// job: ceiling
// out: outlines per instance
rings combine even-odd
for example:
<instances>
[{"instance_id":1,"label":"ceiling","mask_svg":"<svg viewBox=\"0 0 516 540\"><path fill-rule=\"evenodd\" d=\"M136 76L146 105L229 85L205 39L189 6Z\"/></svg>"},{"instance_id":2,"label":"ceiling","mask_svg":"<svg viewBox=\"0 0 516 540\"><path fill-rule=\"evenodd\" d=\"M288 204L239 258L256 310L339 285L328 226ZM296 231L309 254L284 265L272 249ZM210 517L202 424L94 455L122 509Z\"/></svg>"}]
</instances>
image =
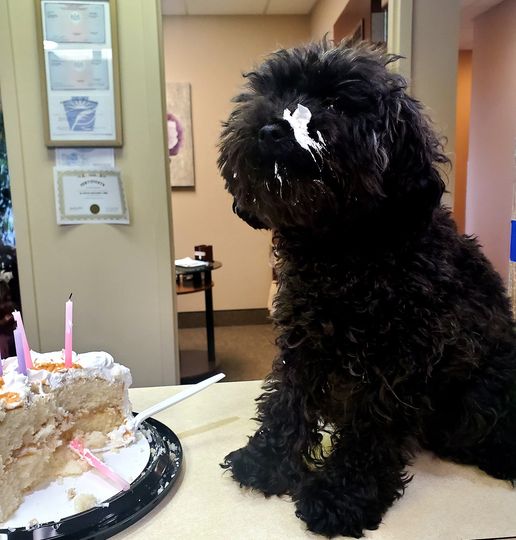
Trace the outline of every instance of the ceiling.
<instances>
[{"instance_id":1,"label":"ceiling","mask_svg":"<svg viewBox=\"0 0 516 540\"><path fill-rule=\"evenodd\" d=\"M318 0L162 0L162 10L164 15L276 15L297 14L301 15L309 13ZM504 0L460 0L461 11L460 34L460 49L472 49L473 35L473 22L474 18Z\"/></svg>"},{"instance_id":2,"label":"ceiling","mask_svg":"<svg viewBox=\"0 0 516 540\"><path fill-rule=\"evenodd\" d=\"M311 10L317 0L162 0L162 10L164 15L259 15L308 14Z\"/></svg>"},{"instance_id":3,"label":"ceiling","mask_svg":"<svg viewBox=\"0 0 516 540\"><path fill-rule=\"evenodd\" d=\"M477 16L498 4L504 0L460 0L461 10L460 35L460 49L471 49L473 45L473 21Z\"/></svg>"}]
</instances>

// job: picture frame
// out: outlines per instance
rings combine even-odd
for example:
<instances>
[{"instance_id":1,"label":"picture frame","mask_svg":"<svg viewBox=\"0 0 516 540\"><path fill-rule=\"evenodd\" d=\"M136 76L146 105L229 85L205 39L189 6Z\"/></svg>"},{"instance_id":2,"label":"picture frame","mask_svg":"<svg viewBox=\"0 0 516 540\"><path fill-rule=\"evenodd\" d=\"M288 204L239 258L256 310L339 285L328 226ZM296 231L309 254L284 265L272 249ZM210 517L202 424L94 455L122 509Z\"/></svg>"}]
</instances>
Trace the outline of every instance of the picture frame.
<instances>
[{"instance_id":1,"label":"picture frame","mask_svg":"<svg viewBox=\"0 0 516 540\"><path fill-rule=\"evenodd\" d=\"M129 212L120 171L116 169L107 169L54 167L54 185L56 209L56 220L58 225L93 224L130 224Z\"/></svg>"},{"instance_id":2,"label":"picture frame","mask_svg":"<svg viewBox=\"0 0 516 540\"><path fill-rule=\"evenodd\" d=\"M167 125L170 180L171 188L182 188L191 189L195 187L195 167L193 137L191 86L189 82L166 82Z\"/></svg>"},{"instance_id":3,"label":"picture frame","mask_svg":"<svg viewBox=\"0 0 516 540\"><path fill-rule=\"evenodd\" d=\"M120 94L116 0L35 0L37 24L37 32L41 87L43 97L45 142L47 147L119 147L123 145Z\"/></svg>"}]
</instances>

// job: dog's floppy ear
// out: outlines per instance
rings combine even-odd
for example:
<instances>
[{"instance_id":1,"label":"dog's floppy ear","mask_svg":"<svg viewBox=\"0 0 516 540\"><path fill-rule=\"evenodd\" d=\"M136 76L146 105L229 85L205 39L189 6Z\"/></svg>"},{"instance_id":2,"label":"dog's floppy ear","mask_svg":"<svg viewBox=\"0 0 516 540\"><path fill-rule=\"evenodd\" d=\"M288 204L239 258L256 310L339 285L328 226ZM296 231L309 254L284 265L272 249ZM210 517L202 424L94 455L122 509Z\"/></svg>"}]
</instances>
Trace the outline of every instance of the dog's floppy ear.
<instances>
[{"instance_id":1,"label":"dog's floppy ear","mask_svg":"<svg viewBox=\"0 0 516 540\"><path fill-rule=\"evenodd\" d=\"M232 207L234 213L254 229L267 229L271 228L266 225L254 215L244 210L238 206L238 205L234 199Z\"/></svg>"},{"instance_id":2,"label":"dog's floppy ear","mask_svg":"<svg viewBox=\"0 0 516 540\"><path fill-rule=\"evenodd\" d=\"M399 87L392 92L387 107L386 131L383 143L390 149L388 165L384 173L384 188L387 196L393 201L398 201L403 207L405 212L409 212L419 219L427 219L438 205L445 190L445 186L438 167L443 164L449 164L449 159L444 155L442 144L433 129L430 120L423 111L423 106L416 100L407 94L404 87Z\"/></svg>"}]
</instances>

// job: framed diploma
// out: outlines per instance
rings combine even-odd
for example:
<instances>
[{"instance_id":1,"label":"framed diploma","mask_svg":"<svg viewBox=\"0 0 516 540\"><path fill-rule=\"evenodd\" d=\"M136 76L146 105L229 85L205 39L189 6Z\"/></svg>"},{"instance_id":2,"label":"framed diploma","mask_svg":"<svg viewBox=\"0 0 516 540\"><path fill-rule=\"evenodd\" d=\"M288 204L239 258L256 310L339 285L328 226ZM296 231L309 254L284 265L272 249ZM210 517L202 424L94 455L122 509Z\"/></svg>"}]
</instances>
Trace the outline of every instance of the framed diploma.
<instances>
[{"instance_id":1,"label":"framed diploma","mask_svg":"<svg viewBox=\"0 0 516 540\"><path fill-rule=\"evenodd\" d=\"M122 146L122 132L120 102L120 88L117 41L116 0L35 0L36 6L42 93L44 97L45 121L45 142L48 147L87 146Z\"/></svg>"},{"instance_id":2,"label":"framed diploma","mask_svg":"<svg viewBox=\"0 0 516 540\"><path fill-rule=\"evenodd\" d=\"M78 169L54 167L54 175L57 223L61 225L87 223L100 223L129 224L129 215L120 172L115 169Z\"/></svg>"}]
</instances>

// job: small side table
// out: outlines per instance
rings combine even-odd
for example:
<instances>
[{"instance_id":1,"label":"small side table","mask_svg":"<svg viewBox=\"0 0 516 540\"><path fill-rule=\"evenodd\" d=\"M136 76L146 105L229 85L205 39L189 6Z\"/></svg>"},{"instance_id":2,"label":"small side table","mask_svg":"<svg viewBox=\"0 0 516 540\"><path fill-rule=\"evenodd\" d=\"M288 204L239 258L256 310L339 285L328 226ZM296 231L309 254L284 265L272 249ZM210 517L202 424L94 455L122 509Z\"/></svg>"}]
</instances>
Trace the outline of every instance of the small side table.
<instances>
[{"instance_id":1,"label":"small side table","mask_svg":"<svg viewBox=\"0 0 516 540\"><path fill-rule=\"evenodd\" d=\"M222 263L218 261L214 261L207 265L200 267L189 267L175 266L176 278L176 291L178 295L195 293L204 291L205 295L205 318L207 345L207 355L202 351L180 351L181 377L181 383L193 383L217 372L217 367L215 349L215 344L212 287L214 286L211 275L212 271L222 267Z\"/></svg>"}]
</instances>

